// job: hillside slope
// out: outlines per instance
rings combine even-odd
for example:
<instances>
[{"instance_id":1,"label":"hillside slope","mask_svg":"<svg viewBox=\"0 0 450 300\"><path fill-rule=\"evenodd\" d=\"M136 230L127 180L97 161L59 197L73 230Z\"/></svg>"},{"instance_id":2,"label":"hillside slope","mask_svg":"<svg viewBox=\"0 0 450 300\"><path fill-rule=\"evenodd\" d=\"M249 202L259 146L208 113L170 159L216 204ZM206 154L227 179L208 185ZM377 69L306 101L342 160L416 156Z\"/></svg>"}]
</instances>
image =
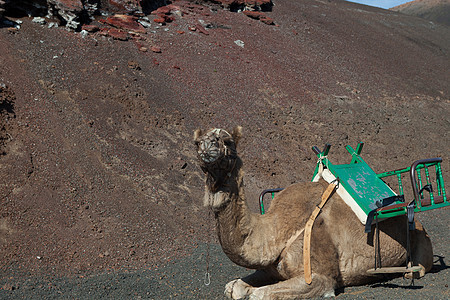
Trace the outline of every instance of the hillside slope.
<instances>
[{"instance_id":1,"label":"hillside slope","mask_svg":"<svg viewBox=\"0 0 450 300\"><path fill-rule=\"evenodd\" d=\"M90 23L98 28L82 34L59 27L38 24L28 17L8 18L21 26L6 24L0 28L1 164L0 266L6 279L10 272L76 274L109 270L151 268L190 252L198 243L212 240L213 221L202 206L203 174L196 164L196 155L192 143L192 133L197 128L244 126L244 137L239 149L244 162L247 197L255 211L259 192L265 188L286 186L294 182L310 180L316 161L310 146L331 143L330 159L338 164L350 160L343 146L366 142L362 156L378 172L409 166L416 159L441 156L444 160L445 181L449 184L450 80L450 28L395 12L339 1L299 1L277 0L272 10L264 12L276 25L271 25L210 3L173 2L182 13L169 13L174 20L163 25L150 20L143 31L128 33L109 25L102 15Z\"/></svg>"},{"instance_id":2,"label":"hillside slope","mask_svg":"<svg viewBox=\"0 0 450 300\"><path fill-rule=\"evenodd\" d=\"M405 14L419 17L435 22L444 24L450 26L450 0L416 0L391 8L389 10L400 12Z\"/></svg>"}]
</instances>

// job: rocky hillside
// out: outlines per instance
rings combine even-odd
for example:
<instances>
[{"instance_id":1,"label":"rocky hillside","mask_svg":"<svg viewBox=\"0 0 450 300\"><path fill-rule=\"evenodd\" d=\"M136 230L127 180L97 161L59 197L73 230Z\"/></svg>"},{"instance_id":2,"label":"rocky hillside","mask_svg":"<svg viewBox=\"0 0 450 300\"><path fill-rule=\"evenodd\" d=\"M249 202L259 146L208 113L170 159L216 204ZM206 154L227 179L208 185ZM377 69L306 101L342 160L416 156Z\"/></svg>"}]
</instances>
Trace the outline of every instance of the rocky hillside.
<instances>
[{"instance_id":1,"label":"rocky hillside","mask_svg":"<svg viewBox=\"0 0 450 300\"><path fill-rule=\"evenodd\" d=\"M310 146L331 143L330 159L338 163L349 161L344 145L365 141L363 157L378 172L409 166L416 159L439 156L444 159L445 179L449 185L450 79L450 29L408 15L342 1L291 0L262 1L132 1L22 1L22 7L6 1L5 19L0 27L0 251L2 276L13 271L34 274L41 272L83 273L119 269L150 268L189 252L201 241L211 241L214 230L212 220L202 206L203 174L197 166L191 135L196 128L244 126L244 136L239 149L244 162L247 197L255 210L259 192L265 188L286 186L294 182L311 179L316 160Z\"/></svg>"},{"instance_id":2,"label":"rocky hillside","mask_svg":"<svg viewBox=\"0 0 450 300\"><path fill-rule=\"evenodd\" d=\"M413 16L417 16L431 21L443 24L450 26L450 0L416 0L392 8L389 10L400 12L409 15Z\"/></svg>"}]
</instances>

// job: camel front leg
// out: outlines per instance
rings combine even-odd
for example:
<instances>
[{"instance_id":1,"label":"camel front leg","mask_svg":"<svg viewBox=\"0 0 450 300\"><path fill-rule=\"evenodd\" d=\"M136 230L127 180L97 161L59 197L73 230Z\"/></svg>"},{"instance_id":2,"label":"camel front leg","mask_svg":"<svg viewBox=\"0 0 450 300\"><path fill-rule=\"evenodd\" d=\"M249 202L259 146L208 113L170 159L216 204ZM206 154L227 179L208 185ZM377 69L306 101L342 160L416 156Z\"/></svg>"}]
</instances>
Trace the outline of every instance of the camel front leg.
<instances>
[{"instance_id":1,"label":"camel front leg","mask_svg":"<svg viewBox=\"0 0 450 300\"><path fill-rule=\"evenodd\" d=\"M228 298L233 299L241 299L252 294L255 288L261 287L267 285L274 284L276 281L268 274L262 270L258 270L252 274L242 278L233 280L226 284L224 293Z\"/></svg>"},{"instance_id":2,"label":"camel front leg","mask_svg":"<svg viewBox=\"0 0 450 300\"><path fill-rule=\"evenodd\" d=\"M312 282L309 286L305 281L303 275L299 276L270 285L257 288L253 288L253 292L249 296L249 300L272 299L293 299L317 297L334 297L335 280L329 277L323 275L313 274L312 278Z\"/></svg>"}]
</instances>

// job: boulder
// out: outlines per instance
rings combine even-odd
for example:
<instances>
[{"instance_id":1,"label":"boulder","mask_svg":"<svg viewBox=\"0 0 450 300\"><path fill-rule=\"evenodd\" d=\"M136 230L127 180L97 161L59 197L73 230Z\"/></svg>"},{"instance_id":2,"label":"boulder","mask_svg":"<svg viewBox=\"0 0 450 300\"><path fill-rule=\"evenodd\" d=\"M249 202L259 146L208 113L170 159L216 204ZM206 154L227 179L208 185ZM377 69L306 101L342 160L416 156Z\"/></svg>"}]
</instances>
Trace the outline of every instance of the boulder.
<instances>
[{"instance_id":1,"label":"boulder","mask_svg":"<svg viewBox=\"0 0 450 300\"><path fill-rule=\"evenodd\" d=\"M79 0L48 0L49 6L49 12L53 15L62 19L65 23L64 25L69 28L77 31L80 27L81 21L83 15L88 15L91 17L95 10L96 3L92 3L91 6L86 6ZM89 10L85 9L89 7ZM89 1L86 2L89 3Z\"/></svg>"}]
</instances>

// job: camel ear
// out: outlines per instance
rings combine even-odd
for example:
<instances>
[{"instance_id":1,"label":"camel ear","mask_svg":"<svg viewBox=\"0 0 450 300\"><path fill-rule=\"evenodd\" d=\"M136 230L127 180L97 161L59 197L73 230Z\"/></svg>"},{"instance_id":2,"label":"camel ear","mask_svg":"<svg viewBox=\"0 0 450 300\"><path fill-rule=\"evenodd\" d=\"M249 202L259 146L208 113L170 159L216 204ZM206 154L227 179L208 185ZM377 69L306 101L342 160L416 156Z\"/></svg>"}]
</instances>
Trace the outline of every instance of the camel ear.
<instances>
[{"instance_id":1,"label":"camel ear","mask_svg":"<svg viewBox=\"0 0 450 300\"><path fill-rule=\"evenodd\" d=\"M232 130L232 134L231 134L236 145L237 145L242 136L242 128L241 126L237 126Z\"/></svg>"},{"instance_id":2,"label":"camel ear","mask_svg":"<svg viewBox=\"0 0 450 300\"><path fill-rule=\"evenodd\" d=\"M194 141L197 141L203 134L202 130L200 129L198 129L194 131Z\"/></svg>"}]
</instances>

